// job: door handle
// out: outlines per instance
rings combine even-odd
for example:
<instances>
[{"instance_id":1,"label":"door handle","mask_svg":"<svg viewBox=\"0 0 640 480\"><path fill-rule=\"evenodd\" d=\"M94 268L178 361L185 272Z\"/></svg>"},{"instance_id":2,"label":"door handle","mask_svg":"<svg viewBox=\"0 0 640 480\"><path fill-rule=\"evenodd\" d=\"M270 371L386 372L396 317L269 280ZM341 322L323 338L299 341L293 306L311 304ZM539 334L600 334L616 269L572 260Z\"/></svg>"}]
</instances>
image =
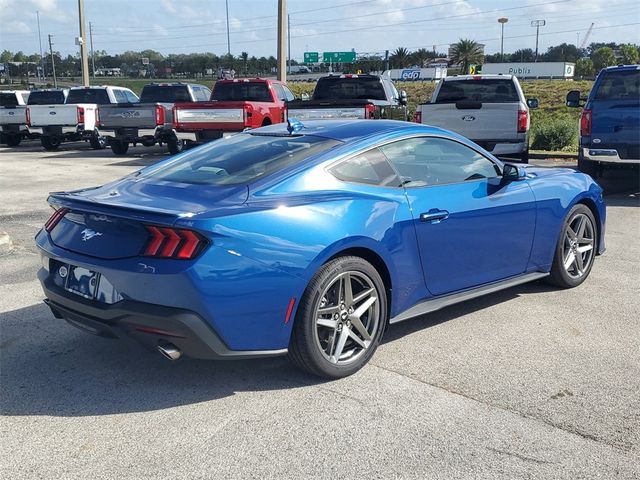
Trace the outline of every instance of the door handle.
<instances>
[{"instance_id":1,"label":"door handle","mask_svg":"<svg viewBox=\"0 0 640 480\"><path fill-rule=\"evenodd\" d=\"M433 209L428 212L420 214L420 221L425 222L439 223L439 222L448 218L449 212L445 210Z\"/></svg>"}]
</instances>

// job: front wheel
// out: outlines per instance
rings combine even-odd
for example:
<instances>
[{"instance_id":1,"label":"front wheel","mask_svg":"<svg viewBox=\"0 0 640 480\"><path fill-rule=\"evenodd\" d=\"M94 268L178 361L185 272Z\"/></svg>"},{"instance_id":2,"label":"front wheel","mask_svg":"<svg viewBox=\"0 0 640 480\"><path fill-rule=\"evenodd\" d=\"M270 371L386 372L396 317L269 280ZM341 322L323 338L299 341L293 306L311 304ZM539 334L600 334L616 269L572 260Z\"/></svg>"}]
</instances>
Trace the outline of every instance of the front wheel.
<instances>
[{"instance_id":1,"label":"front wheel","mask_svg":"<svg viewBox=\"0 0 640 480\"><path fill-rule=\"evenodd\" d=\"M167 143L168 151L172 154L176 154L180 153L184 150L185 142L186 141L173 137L175 138L170 138Z\"/></svg>"},{"instance_id":2,"label":"front wheel","mask_svg":"<svg viewBox=\"0 0 640 480\"><path fill-rule=\"evenodd\" d=\"M347 256L334 259L323 266L314 276L303 295L296 316L289 348L289 357L296 366L315 375L326 378L339 378L353 374L369 361L380 342L388 320L387 297L385 286L378 272L370 263L359 257Z\"/></svg>"},{"instance_id":3,"label":"front wheel","mask_svg":"<svg viewBox=\"0 0 640 480\"><path fill-rule=\"evenodd\" d=\"M592 268L597 248L597 231L595 219L590 209L582 204L577 204L570 211L565 219L560 237L557 244L550 276L548 278L550 283L563 288L571 288L580 285L588 276Z\"/></svg>"}]
</instances>

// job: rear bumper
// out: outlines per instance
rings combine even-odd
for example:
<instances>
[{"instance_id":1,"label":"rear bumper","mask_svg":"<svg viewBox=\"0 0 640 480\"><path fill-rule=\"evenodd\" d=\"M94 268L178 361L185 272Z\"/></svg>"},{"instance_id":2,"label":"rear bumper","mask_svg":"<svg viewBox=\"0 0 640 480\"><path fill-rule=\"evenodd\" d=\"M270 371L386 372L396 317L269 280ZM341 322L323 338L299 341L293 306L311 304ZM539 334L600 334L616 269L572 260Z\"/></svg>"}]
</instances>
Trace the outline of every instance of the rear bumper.
<instances>
[{"instance_id":1,"label":"rear bumper","mask_svg":"<svg viewBox=\"0 0 640 480\"><path fill-rule=\"evenodd\" d=\"M241 132L237 131L224 131L212 130L210 131L189 132L179 131L174 131L176 137L180 140L184 140L194 142L205 142L217 139L229 137Z\"/></svg>"},{"instance_id":2,"label":"rear bumper","mask_svg":"<svg viewBox=\"0 0 640 480\"><path fill-rule=\"evenodd\" d=\"M611 164L622 164L633 165L640 164L640 158L635 159L621 159L616 149L592 148L581 147L581 156L582 160L606 163Z\"/></svg>"},{"instance_id":3,"label":"rear bumper","mask_svg":"<svg viewBox=\"0 0 640 480\"><path fill-rule=\"evenodd\" d=\"M116 128L99 128L98 130L100 135L106 138L121 139L128 141L138 140L144 137L150 138L148 137L157 138L162 136L163 129L156 127L157 128L141 129L127 129L127 132L123 132L122 129Z\"/></svg>"},{"instance_id":4,"label":"rear bumper","mask_svg":"<svg viewBox=\"0 0 640 480\"><path fill-rule=\"evenodd\" d=\"M528 142L527 138L523 138L511 141L499 139L499 140L471 140L475 143L494 155L518 155L528 151Z\"/></svg>"},{"instance_id":5,"label":"rear bumper","mask_svg":"<svg viewBox=\"0 0 640 480\"><path fill-rule=\"evenodd\" d=\"M29 127L30 134L36 134L45 136L60 135L64 136L69 135L84 135L88 136L93 134L93 131L88 131L84 129L84 124L80 124L73 126L53 126L33 127Z\"/></svg>"},{"instance_id":6,"label":"rear bumper","mask_svg":"<svg viewBox=\"0 0 640 480\"><path fill-rule=\"evenodd\" d=\"M170 343L174 345L186 355L192 358L205 359L240 359L286 355L287 349L273 350L241 351L229 349L212 328L197 313L188 310L157 305L125 299L112 305L88 300L68 292L54 284L49 273L44 268L37 273L46 297L45 302L50 308L55 317L63 319L72 325L86 332L109 338L132 338L153 351L160 345Z\"/></svg>"}]
</instances>

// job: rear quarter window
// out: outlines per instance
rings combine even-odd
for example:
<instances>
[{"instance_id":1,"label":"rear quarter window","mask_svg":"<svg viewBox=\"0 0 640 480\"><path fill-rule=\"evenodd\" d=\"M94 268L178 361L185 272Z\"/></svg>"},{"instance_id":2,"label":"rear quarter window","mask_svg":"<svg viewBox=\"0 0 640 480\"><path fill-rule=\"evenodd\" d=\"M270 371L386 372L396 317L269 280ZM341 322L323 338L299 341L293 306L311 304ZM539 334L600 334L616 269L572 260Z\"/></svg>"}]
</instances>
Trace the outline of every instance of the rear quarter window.
<instances>
[{"instance_id":1,"label":"rear quarter window","mask_svg":"<svg viewBox=\"0 0 640 480\"><path fill-rule=\"evenodd\" d=\"M597 100L629 100L631 99L636 101L640 100L640 70L628 70L626 71L615 71L605 73L599 85L595 98Z\"/></svg>"},{"instance_id":2,"label":"rear quarter window","mask_svg":"<svg viewBox=\"0 0 640 480\"><path fill-rule=\"evenodd\" d=\"M441 104L454 103L461 101L469 101L485 103L510 103L519 102L519 97L514 84L512 80L506 79L483 79L477 80L443 81L435 103Z\"/></svg>"}]
</instances>

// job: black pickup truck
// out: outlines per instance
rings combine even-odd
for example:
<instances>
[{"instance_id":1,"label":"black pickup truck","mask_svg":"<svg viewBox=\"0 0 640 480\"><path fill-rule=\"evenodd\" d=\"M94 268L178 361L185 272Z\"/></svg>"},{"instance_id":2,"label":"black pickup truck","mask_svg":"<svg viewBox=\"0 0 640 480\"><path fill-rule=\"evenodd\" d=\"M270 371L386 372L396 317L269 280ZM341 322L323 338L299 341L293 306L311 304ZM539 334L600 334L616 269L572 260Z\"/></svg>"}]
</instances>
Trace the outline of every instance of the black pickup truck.
<instances>
[{"instance_id":1,"label":"black pickup truck","mask_svg":"<svg viewBox=\"0 0 640 480\"><path fill-rule=\"evenodd\" d=\"M152 83L144 86L141 93L139 103L128 103L108 105L101 105L99 109L99 128L100 135L106 138L114 154L121 155L126 154L130 145L139 143L145 146L152 146L157 143L161 145L165 143L171 153L178 153L182 148L182 142L178 141L172 126L173 118L172 108L176 102L197 102L210 100L211 90L204 85L180 83Z\"/></svg>"},{"instance_id":2,"label":"black pickup truck","mask_svg":"<svg viewBox=\"0 0 640 480\"><path fill-rule=\"evenodd\" d=\"M300 120L343 119L384 119L407 120L407 97L404 91L398 91L389 77L377 75L356 75L344 74L342 75L330 75L319 79L310 100L295 100L288 103L288 117Z\"/></svg>"}]
</instances>

